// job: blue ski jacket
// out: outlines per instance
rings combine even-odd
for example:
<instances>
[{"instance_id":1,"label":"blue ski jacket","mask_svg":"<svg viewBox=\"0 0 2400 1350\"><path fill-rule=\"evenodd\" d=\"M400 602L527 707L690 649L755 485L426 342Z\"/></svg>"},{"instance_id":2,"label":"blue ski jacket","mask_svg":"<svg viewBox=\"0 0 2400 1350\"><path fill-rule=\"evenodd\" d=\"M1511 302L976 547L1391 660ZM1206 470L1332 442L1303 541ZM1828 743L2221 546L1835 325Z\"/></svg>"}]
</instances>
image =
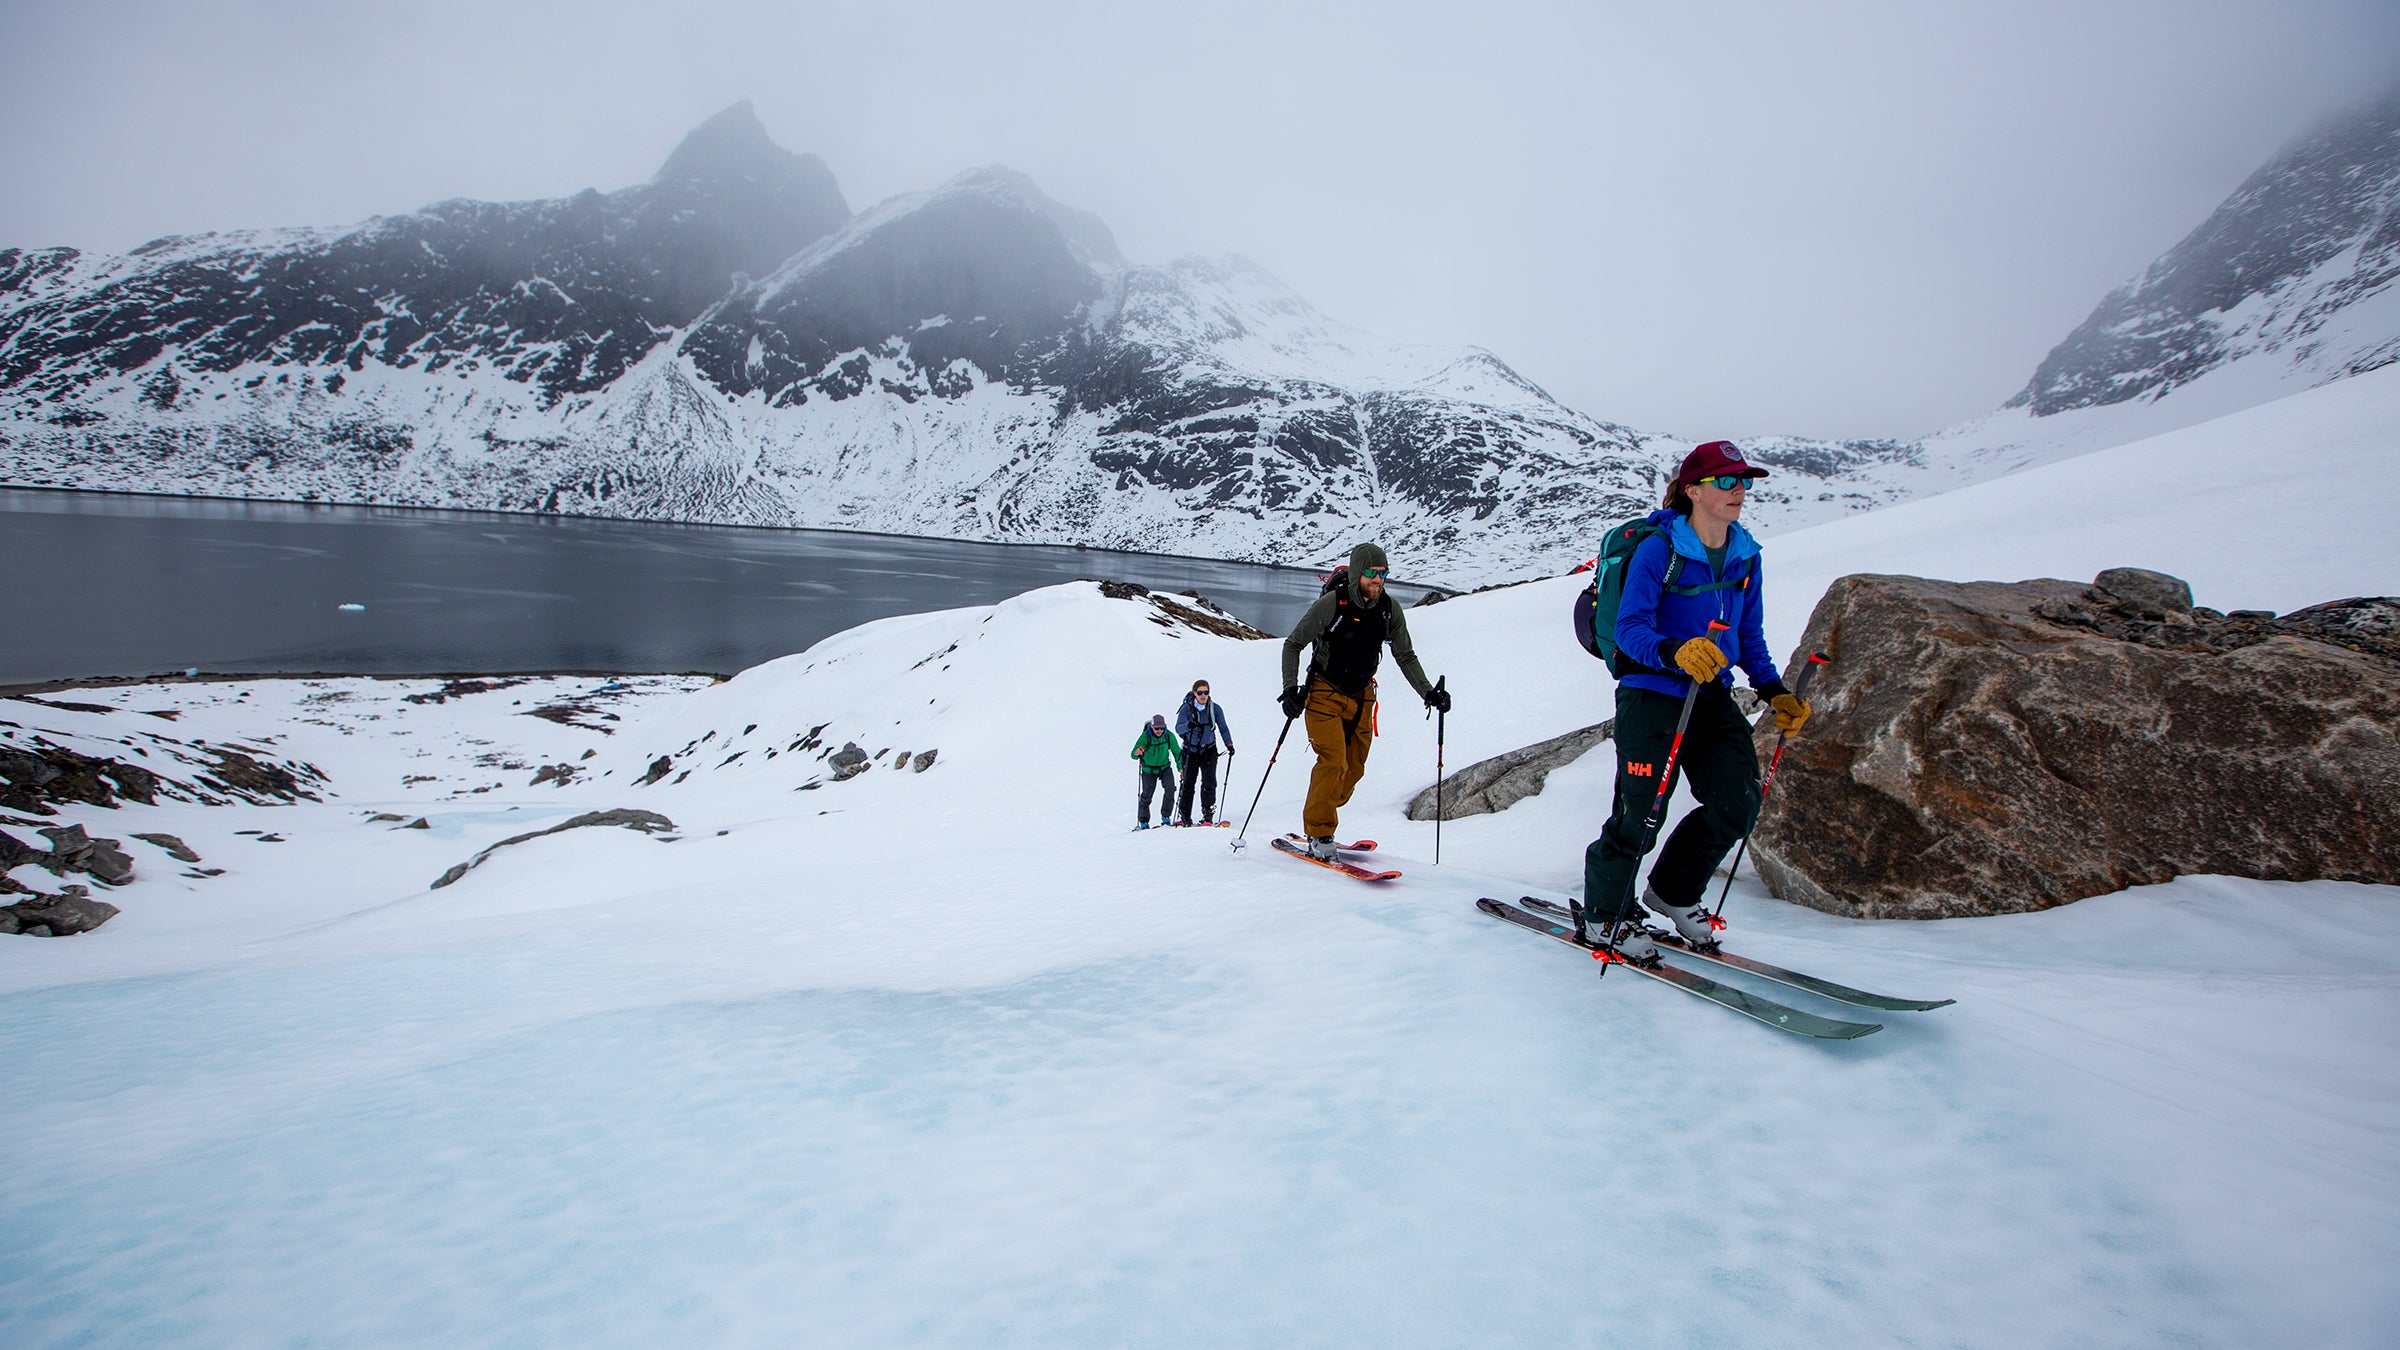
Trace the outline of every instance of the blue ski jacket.
<instances>
[{"instance_id":1,"label":"blue ski jacket","mask_svg":"<svg viewBox=\"0 0 2400 1350\"><path fill-rule=\"evenodd\" d=\"M1781 680L1763 638L1761 548L1737 521L1729 529L1723 577L1711 574L1706 549L1682 513L1662 508L1647 518L1664 532L1641 542L1629 560L1614 635L1623 656L1644 669L1628 670L1619 684L1682 697L1691 682L1674 663L1674 652L1691 638L1706 636L1711 619L1729 626L1716 637L1731 666L1744 670L1753 689ZM1674 582L1680 588L1745 577L1747 583L1687 596L1666 592L1664 582L1670 549L1684 559ZM1716 677L1719 684L1730 684L1730 670Z\"/></svg>"},{"instance_id":2,"label":"blue ski jacket","mask_svg":"<svg viewBox=\"0 0 2400 1350\"><path fill-rule=\"evenodd\" d=\"M1228 751L1232 748L1230 731L1221 708L1213 699L1206 713L1200 711L1193 695L1187 692L1176 717L1174 728L1187 753L1216 750L1220 741Z\"/></svg>"}]
</instances>

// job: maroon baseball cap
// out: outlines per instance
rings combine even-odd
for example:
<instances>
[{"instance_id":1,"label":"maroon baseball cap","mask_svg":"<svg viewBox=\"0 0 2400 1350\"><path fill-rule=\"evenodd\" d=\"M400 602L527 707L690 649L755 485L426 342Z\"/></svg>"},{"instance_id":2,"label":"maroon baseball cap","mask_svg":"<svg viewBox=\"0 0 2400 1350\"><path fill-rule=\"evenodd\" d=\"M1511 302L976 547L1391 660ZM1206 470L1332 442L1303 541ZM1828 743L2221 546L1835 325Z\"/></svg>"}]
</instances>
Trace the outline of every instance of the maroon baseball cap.
<instances>
[{"instance_id":1,"label":"maroon baseball cap","mask_svg":"<svg viewBox=\"0 0 2400 1350\"><path fill-rule=\"evenodd\" d=\"M1749 463L1735 443L1720 440L1700 444L1684 458L1675 480L1677 486L1686 486L1707 477L1730 474L1750 478L1762 478L1769 475L1769 471Z\"/></svg>"}]
</instances>

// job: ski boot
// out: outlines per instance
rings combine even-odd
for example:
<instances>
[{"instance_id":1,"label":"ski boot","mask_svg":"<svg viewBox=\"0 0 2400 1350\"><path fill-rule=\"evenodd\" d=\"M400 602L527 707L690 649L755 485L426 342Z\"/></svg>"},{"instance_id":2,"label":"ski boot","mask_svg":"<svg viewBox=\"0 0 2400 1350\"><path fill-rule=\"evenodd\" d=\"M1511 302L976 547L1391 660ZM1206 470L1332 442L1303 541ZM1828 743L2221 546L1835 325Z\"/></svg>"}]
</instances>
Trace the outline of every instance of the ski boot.
<instances>
[{"instance_id":1,"label":"ski boot","mask_svg":"<svg viewBox=\"0 0 2400 1350\"><path fill-rule=\"evenodd\" d=\"M1570 912L1574 917L1576 936L1598 943L1626 961L1646 966L1656 966L1660 960L1657 946L1638 917L1619 923L1595 921L1587 923L1581 904L1570 901Z\"/></svg>"},{"instance_id":2,"label":"ski boot","mask_svg":"<svg viewBox=\"0 0 2400 1350\"><path fill-rule=\"evenodd\" d=\"M1322 862L1331 862L1338 861L1338 850L1334 839L1329 836L1308 838L1306 847L1309 857Z\"/></svg>"},{"instance_id":3,"label":"ski boot","mask_svg":"<svg viewBox=\"0 0 2400 1350\"><path fill-rule=\"evenodd\" d=\"M1657 966L1660 962L1659 950L1639 917L1614 924L1600 924L1593 929L1593 936L1627 962L1645 966Z\"/></svg>"},{"instance_id":4,"label":"ski boot","mask_svg":"<svg viewBox=\"0 0 2400 1350\"><path fill-rule=\"evenodd\" d=\"M1714 951L1719 945L1715 930L1722 924L1707 910L1703 900L1684 906L1674 906L1667 903L1652 889L1646 886L1642 896L1643 905L1672 922L1678 936L1694 947Z\"/></svg>"}]
</instances>

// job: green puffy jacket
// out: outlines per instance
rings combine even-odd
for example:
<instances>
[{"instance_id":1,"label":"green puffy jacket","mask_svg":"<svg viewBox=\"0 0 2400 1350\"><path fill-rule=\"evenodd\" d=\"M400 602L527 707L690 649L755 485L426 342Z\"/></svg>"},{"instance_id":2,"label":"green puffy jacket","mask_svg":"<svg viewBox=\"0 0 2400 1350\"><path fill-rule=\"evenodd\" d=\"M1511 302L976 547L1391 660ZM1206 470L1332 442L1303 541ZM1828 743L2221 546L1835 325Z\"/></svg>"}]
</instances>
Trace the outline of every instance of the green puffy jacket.
<instances>
[{"instance_id":1,"label":"green puffy jacket","mask_svg":"<svg viewBox=\"0 0 2400 1350\"><path fill-rule=\"evenodd\" d=\"M1166 769L1171 765L1180 771L1183 761L1182 746L1171 731L1156 731L1147 726L1131 751L1131 757L1140 761L1144 769L1154 771Z\"/></svg>"}]
</instances>

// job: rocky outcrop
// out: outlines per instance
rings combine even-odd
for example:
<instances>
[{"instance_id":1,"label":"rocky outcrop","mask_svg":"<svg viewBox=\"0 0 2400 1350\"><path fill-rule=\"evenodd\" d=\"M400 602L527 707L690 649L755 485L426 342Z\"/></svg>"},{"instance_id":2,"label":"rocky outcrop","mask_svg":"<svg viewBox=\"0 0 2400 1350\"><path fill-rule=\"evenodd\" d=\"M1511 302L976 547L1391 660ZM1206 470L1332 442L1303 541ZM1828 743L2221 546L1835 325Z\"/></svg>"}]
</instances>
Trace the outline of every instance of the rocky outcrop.
<instances>
[{"instance_id":1,"label":"rocky outcrop","mask_svg":"<svg viewBox=\"0 0 2400 1350\"><path fill-rule=\"evenodd\" d=\"M1439 785L1439 815L1446 820L1501 811L1543 791L1549 774L1580 758L1613 735L1613 719L1471 764ZM1412 799L1405 815L1411 820L1422 821L1436 818L1436 786L1428 786ZM1734 690L1735 703L1746 715L1755 711L1759 703L1755 693L1745 688Z\"/></svg>"},{"instance_id":2,"label":"rocky outcrop","mask_svg":"<svg viewBox=\"0 0 2400 1350\"><path fill-rule=\"evenodd\" d=\"M2400 600L2351 599L2284 615L2187 608L2189 591L2173 578L2121 568L2089 586L2063 581L1954 583L1861 574L1837 580L1813 613L1802 647L1832 655L1811 691L1816 717L1790 745L1752 842L1760 873L1777 896L1842 915L1922 918L2029 911L2186 874L2400 883Z\"/></svg>"},{"instance_id":3,"label":"rocky outcrop","mask_svg":"<svg viewBox=\"0 0 2400 1350\"><path fill-rule=\"evenodd\" d=\"M322 800L308 785L327 781L320 769L295 760L274 761L248 747L184 741L147 732L124 738L122 743L178 765L189 776L177 777L118 759L84 754L35 734L16 744L0 743L0 808L48 817L61 805L78 804L115 809L122 799L149 805L163 798L215 806L237 801L255 805ZM16 733L0 732L13 741Z\"/></svg>"},{"instance_id":4,"label":"rocky outcrop","mask_svg":"<svg viewBox=\"0 0 2400 1350\"><path fill-rule=\"evenodd\" d=\"M1438 815L1444 820L1498 812L1542 791L1549 773L1574 761L1613 735L1613 718L1603 722L1471 764L1438 785L1425 788L1411 800L1405 816L1412 821L1433 820Z\"/></svg>"},{"instance_id":5,"label":"rocky outcrop","mask_svg":"<svg viewBox=\"0 0 2400 1350\"><path fill-rule=\"evenodd\" d=\"M59 878L79 872L112 886L125 884L134 879L134 866L116 838L91 838L81 825L41 828L40 832L52 846L46 850L35 848L0 830L0 884L0 891L24 889L5 877L9 870L24 864L40 866Z\"/></svg>"},{"instance_id":6,"label":"rocky outcrop","mask_svg":"<svg viewBox=\"0 0 2400 1350\"><path fill-rule=\"evenodd\" d=\"M41 937L67 936L95 929L120 912L117 907L102 901L92 900L83 886L68 886L58 895L48 895L0 908L0 934L19 934Z\"/></svg>"},{"instance_id":7,"label":"rocky outcrop","mask_svg":"<svg viewBox=\"0 0 2400 1350\"><path fill-rule=\"evenodd\" d=\"M658 813L640 809L620 808L582 814L551 827L514 836L482 850L467 862L453 866L430 885L428 889L440 889L457 881L499 849L576 828L618 826L653 835L675 829L672 819Z\"/></svg>"},{"instance_id":8,"label":"rocky outcrop","mask_svg":"<svg viewBox=\"0 0 2400 1350\"><path fill-rule=\"evenodd\" d=\"M133 880L133 862L123 851L117 838L90 838L82 826L46 827L40 831L51 843L50 857L42 865L61 877L70 872L86 873L109 885L121 885Z\"/></svg>"}]
</instances>

